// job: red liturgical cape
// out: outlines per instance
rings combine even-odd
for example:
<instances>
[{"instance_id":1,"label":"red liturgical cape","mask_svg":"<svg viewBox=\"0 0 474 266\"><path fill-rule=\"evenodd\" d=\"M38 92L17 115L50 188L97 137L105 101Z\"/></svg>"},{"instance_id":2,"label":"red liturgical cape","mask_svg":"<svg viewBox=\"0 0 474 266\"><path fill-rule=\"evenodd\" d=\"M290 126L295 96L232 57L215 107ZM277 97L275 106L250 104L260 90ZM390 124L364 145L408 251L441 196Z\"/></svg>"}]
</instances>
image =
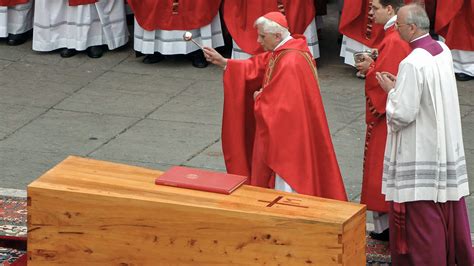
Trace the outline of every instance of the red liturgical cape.
<instances>
[{"instance_id":1,"label":"red liturgical cape","mask_svg":"<svg viewBox=\"0 0 474 266\"><path fill-rule=\"evenodd\" d=\"M383 38L383 26L375 23L374 21L370 21L368 15L371 7L369 3L371 0L352 0L348 1L344 1L344 4L340 21L339 28L340 33L365 45L372 48L376 48ZM371 30L367 30L369 26Z\"/></svg>"},{"instance_id":2,"label":"red liturgical cape","mask_svg":"<svg viewBox=\"0 0 474 266\"><path fill-rule=\"evenodd\" d=\"M136 20L141 27L148 31L161 30L190 30L200 28L211 23L214 18L218 13L221 1L222 0L128 0L128 2L135 15Z\"/></svg>"},{"instance_id":3,"label":"red liturgical cape","mask_svg":"<svg viewBox=\"0 0 474 266\"><path fill-rule=\"evenodd\" d=\"M365 85L366 103L366 121L367 127L364 157L363 178L361 203L367 205L367 209L380 212L388 212L389 208L388 202L385 201L385 197L381 192L384 155L387 133L385 109L387 98L387 94L380 86L375 77L376 72L387 71L397 76L399 63L409 54L411 50L408 44L400 38L398 33L393 26L386 30L384 38L379 47L379 56L367 73Z\"/></svg>"},{"instance_id":4,"label":"red liturgical cape","mask_svg":"<svg viewBox=\"0 0 474 266\"><path fill-rule=\"evenodd\" d=\"M452 0L450 1L437 1L435 31L446 39L446 44L451 49L470 51L474 51L474 0Z\"/></svg>"},{"instance_id":5,"label":"red liturgical cape","mask_svg":"<svg viewBox=\"0 0 474 266\"><path fill-rule=\"evenodd\" d=\"M315 64L308 49L304 36L293 36L296 38L289 41L273 52L266 52L247 60L229 60L224 75L224 107L222 137L223 151L228 173L250 176L250 184L273 189L275 172L282 177L297 193L341 200L347 200L343 183L329 131L317 80ZM253 101L253 93L263 87L262 93Z\"/></svg>"},{"instance_id":6,"label":"red liturgical cape","mask_svg":"<svg viewBox=\"0 0 474 266\"><path fill-rule=\"evenodd\" d=\"M20 4L24 4L29 2L29 0L0 0L0 6L14 6Z\"/></svg>"},{"instance_id":7,"label":"red liturgical cape","mask_svg":"<svg viewBox=\"0 0 474 266\"><path fill-rule=\"evenodd\" d=\"M257 31L254 27L254 23L259 17L264 15L269 12L278 11L283 11L287 19L289 27L289 31L293 34L303 34L304 32L315 16L314 0L262 0L258 1L250 0L225 0L223 15L228 30L236 43L244 52L254 55L264 51L256 41L258 36ZM278 2L280 2L284 5L279 9Z\"/></svg>"},{"instance_id":8,"label":"red liturgical cape","mask_svg":"<svg viewBox=\"0 0 474 266\"><path fill-rule=\"evenodd\" d=\"M97 0L69 0L69 6L77 6L82 5L93 4L99 1Z\"/></svg>"}]
</instances>

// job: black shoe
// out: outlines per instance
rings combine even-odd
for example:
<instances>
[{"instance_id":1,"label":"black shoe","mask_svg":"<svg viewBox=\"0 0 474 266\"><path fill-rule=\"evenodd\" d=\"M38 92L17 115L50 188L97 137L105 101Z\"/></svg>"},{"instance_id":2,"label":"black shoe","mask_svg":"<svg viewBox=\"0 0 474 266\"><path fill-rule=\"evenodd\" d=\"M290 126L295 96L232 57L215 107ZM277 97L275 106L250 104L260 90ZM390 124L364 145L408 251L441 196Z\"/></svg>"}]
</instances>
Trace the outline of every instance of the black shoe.
<instances>
[{"instance_id":1,"label":"black shoe","mask_svg":"<svg viewBox=\"0 0 474 266\"><path fill-rule=\"evenodd\" d=\"M91 58L99 58L103 56L104 50L102 47L103 46L90 46L92 47L88 47L86 51L88 56Z\"/></svg>"},{"instance_id":2,"label":"black shoe","mask_svg":"<svg viewBox=\"0 0 474 266\"><path fill-rule=\"evenodd\" d=\"M458 81L468 81L474 79L474 76L472 76L462 73L455 73L455 76Z\"/></svg>"},{"instance_id":3,"label":"black shoe","mask_svg":"<svg viewBox=\"0 0 474 266\"><path fill-rule=\"evenodd\" d=\"M77 53L78 55L78 51L74 49L63 48L60 52L60 56L63 58L68 58L76 55Z\"/></svg>"},{"instance_id":4,"label":"black shoe","mask_svg":"<svg viewBox=\"0 0 474 266\"><path fill-rule=\"evenodd\" d=\"M208 62L206 60L202 51L200 50L195 52L192 55L192 65L197 68L205 68L208 66Z\"/></svg>"},{"instance_id":5,"label":"black shoe","mask_svg":"<svg viewBox=\"0 0 474 266\"><path fill-rule=\"evenodd\" d=\"M9 34L7 40L7 44L11 46L15 46L20 45L26 42L30 36L30 31L20 34Z\"/></svg>"},{"instance_id":6,"label":"black shoe","mask_svg":"<svg viewBox=\"0 0 474 266\"><path fill-rule=\"evenodd\" d=\"M153 53L155 54L146 55L144 59L143 58L143 63L148 64L154 64L159 62L163 60L164 60L164 57L161 53L157 52Z\"/></svg>"},{"instance_id":7,"label":"black shoe","mask_svg":"<svg viewBox=\"0 0 474 266\"><path fill-rule=\"evenodd\" d=\"M370 232L369 236L373 239L381 241L389 241L389 229L387 229L380 233Z\"/></svg>"}]
</instances>

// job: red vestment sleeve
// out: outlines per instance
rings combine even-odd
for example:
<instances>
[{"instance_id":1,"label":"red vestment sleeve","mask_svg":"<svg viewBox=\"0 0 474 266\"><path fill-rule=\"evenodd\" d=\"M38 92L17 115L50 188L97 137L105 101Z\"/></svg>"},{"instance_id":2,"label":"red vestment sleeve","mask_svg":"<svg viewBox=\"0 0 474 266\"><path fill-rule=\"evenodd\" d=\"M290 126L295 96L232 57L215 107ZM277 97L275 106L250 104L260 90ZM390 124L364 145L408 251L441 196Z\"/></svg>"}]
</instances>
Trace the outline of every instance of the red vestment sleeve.
<instances>
[{"instance_id":1,"label":"red vestment sleeve","mask_svg":"<svg viewBox=\"0 0 474 266\"><path fill-rule=\"evenodd\" d=\"M29 2L29 0L0 0L0 6L14 6L20 4L25 4Z\"/></svg>"},{"instance_id":2,"label":"red vestment sleeve","mask_svg":"<svg viewBox=\"0 0 474 266\"><path fill-rule=\"evenodd\" d=\"M473 21L474 13L474 0L453 0L451 1L437 1L435 31L446 39L447 46L451 49L470 51L474 51L474 25Z\"/></svg>"},{"instance_id":3,"label":"red vestment sleeve","mask_svg":"<svg viewBox=\"0 0 474 266\"><path fill-rule=\"evenodd\" d=\"M381 88L375 76L375 73L383 71L388 72L396 76L398 72L398 67L401 61L409 54L411 50L408 44L400 38L393 25L391 28L387 29L384 39L380 45L379 50L379 56L375 62L373 67L367 72L365 86L365 92L375 110L379 114L385 114L385 110L387 97L387 93ZM367 117L367 122L370 122L370 117ZM367 112L367 114L372 113L372 117L374 112Z\"/></svg>"},{"instance_id":4,"label":"red vestment sleeve","mask_svg":"<svg viewBox=\"0 0 474 266\"><path fill-rule=\"evenodd\" d=\"M234 40L243 51L249 54L256 54L264 51L256 41L257 39L257 31L253 26L256 19L264 15L269 12L278 11L278 1L274 0L262 0L258 1L242 0L226 0L224 3L224 20L228 30ZM304 32L315 16L314 0L282 0L286 17L289 25L289 31L293 34L303 34Z\"/></svg>"},{"instance_id":5,"label":"red vestment sleeve","mask_svg":"<svg viewBox=\"0 0 474 266\"><path fill-rule=\"evenodd\" d=\"M141 27L148 31L158 30L191 30L200 28L211 23L214 18L218 13L221 1L222 0L127 0L135 15L136 20Z\"/></svg>"},{"instance_id":6,"label":"red vestment sleeve","mask_svg":"<svg viewBox=\"0 0 474 266\"><path fill-rule=\"evenodd\" d=\"M224 75L224 105L222 127L222 145L226 167L228 173L242 175L250 177L251 169L252 151L255 128L255 121L253 111L254 100L253 99L253 92L260 89L262 82L269 53L264 53L246 60L229 60ZM248 183L251 183L249 178Z\"/></svg>"},{"instance_id":7,"label":"red vestment sleeve","mask_svg":"<svg viewBox=\"0 0 474 266\"><path fill-rule=\"evenodd\" d=\"M69 6L77 6L82 5L93 4L99 1L97 0L69 0Z\"/></svg>"}]
</instances>

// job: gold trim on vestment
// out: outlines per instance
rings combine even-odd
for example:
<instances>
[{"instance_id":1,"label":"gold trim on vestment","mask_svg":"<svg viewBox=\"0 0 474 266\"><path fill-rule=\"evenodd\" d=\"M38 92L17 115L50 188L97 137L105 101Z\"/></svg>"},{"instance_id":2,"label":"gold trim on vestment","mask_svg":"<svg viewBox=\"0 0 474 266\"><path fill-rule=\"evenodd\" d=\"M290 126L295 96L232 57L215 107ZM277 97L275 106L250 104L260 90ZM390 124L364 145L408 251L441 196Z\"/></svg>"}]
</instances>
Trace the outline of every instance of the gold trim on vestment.
<instances>
[{"instance_id":1,"label":"gold trim on vestment","mask_svg":"<svg viewBox=\"0 0 474 266\"><path fill-rule=\"evenodd\" d=\"M265 78L264 80L263 87L266 87L270 81L272 77L274 68L277 63L281 58L284 55L290 52L294 51L298 53L303 56L310 66L312 70L313 74L318 85L319 87L319 80L316 67L313 63L313 59L312 58L309 54L308 52L303 52L299 50L295 49L285 49L283 52L279 53L274 57L272 56L269 61L268 66L265 73Z\"/></svg>"}]
</instances>

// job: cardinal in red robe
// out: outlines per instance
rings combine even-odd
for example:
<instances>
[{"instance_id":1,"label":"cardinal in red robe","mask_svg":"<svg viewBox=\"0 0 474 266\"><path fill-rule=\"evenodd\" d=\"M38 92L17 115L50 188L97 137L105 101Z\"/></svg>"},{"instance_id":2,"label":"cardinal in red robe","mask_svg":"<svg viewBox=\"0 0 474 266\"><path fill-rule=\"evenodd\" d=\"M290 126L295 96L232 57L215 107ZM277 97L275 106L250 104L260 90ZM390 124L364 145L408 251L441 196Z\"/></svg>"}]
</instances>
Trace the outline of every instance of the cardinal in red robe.
<instances>
[{"instance_id":1,"label":"cardinal in red robe","mask_svg":"<svg viewBox=\"0 0 474 266\"><path fill-rule=\"evenodd\" d=\"M140 26L146 30L151 31L158 29L163 30L188 30L200 28L203 26L211 23L213 19L217 14L219 10L221 0L137 0L127 0L131 8L134 12L136 19Z\"/></svg>"},{"instance_id":2,"label":"cardinal in red robe","mask_svg":"<svg viewBox=\"0 0 474 266\"><path fill-rule=\"evenodd\" d=\"M280 12L270 12L263 17L268 21L279 24L288 34L267 32L264 21L260 24L261 18L257 19L258 41L267 52L262 53L247 60L234 60L226 59L210 48L205 48L205 55L209 62L225 67L224 80L224 106L222 136L223 150L228 173L250 176L250 184L267 188L274 188L276 180L281 179L294 191L298 193L340 200L347 200L343 183L330 135L319 89L316 65L308 49L304 36L298 35L289 36L288 27L285 17Z\"/></svg>"},{"instance_id":3,"label":"cardinal in red robe","mask_svg":"<svg viewBox=\"0 0 474 266\"><path fill-rule=\"evenodd\" d=\"M33 21L33 17L32 13L34 3L33 0L0 0L0 38L7 38L7 44L13 46L19 45L25 43L31 36Z\"/></svg>"},{"instance_id":4,"label":"cardinal in red robe","mask_svg":"<svg viewBox=\"0 0 474 266\"><path fill-rule=\"evenodd\" d=\"M344 4L339 25L339 29L340 33L368 47L376 48L383 38L383 26L374 23L373 17L370 13L372 6L372 0L352 0L350 1L344 1Z\"/></svg>"},{"instance_id":5,"label":"cardinal in red robe","mask_svg":"<svg viewBox=\"0 0 474 266\"><path fill-rule=\"evenodd\" d=\"M436 16L435 31L437 33L445 38L447 46L452 50L454 65L454 69L456 73L456 78L460 81L465 81L474 79L474 10L474 0L454 0L452 1L438 1L436 8Z\"/></svg>"},{"instance_id":6,"label":"cardinal in red robe","mask_svg":"<svg viewBox=\"0 0 474 266\"><path fill-rule=\"evenodd\" d=\"M193 43L183 40L183 34L188 31L192 34L194 40L202 45L215 47L224 46L219 11L221 0L127 0L135 15L134 40L134 50L147 56L142 60L146 64L152 64L157 63L165 59L165 55L187 54L192 60L193 66L200 68L207 67L208 64L198 46Z\"/></svg>"}]
</instances>

